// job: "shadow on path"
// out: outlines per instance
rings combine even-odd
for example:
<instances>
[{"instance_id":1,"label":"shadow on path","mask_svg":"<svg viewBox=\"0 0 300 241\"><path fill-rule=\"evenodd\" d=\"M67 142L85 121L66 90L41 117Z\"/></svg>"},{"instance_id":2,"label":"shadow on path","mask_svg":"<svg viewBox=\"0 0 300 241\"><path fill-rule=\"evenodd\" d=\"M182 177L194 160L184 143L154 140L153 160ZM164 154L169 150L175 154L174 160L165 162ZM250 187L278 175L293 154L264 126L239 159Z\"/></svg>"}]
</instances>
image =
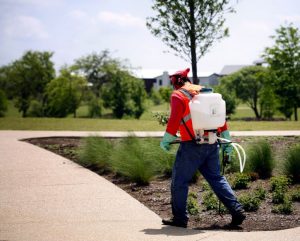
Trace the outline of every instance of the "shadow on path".
<instances>
[{"instance_id":1,"label":"shadow on path","mask_svg":"<svg viewBox=\"0 0 300 241\"><path fill-rule=\"evenodd\" d=\"M141 231L148 235L157 235L176 236L180 236L195 235L200 233L204 233L204 231L191 229L181 228L169 226L164 226L160 229L145 229Z\"/></svg>"}]
</instances>

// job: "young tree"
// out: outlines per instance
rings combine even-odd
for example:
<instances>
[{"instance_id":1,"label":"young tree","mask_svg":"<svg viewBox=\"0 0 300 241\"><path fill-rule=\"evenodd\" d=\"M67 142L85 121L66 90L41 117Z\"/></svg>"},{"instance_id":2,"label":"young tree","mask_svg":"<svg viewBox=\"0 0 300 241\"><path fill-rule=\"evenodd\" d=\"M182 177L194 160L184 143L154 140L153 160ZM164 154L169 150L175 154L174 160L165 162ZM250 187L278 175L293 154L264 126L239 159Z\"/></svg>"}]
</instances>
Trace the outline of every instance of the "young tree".
<instances>
[{"instance_id":1,"label":"young tree","mask_svg":"<svg viewBox=\"0 0 300 241\"><path fill-rule=\"evenodd\" d=\"M176 55L183 58L191 63L194 83L198 85L197 70L197 63L201 57L205 55L214 42L228 36L228 28L224 28L225 17L225 13L232 12L234 11L232 6L229 6L229 0L155 0L155 4L151 8L158 13L156 16L147 18L147 26L154 35L161 38L164 43L174 51Z\"/></svg>"},{"instance_id":2,"label":"young tree","mask_svg":"<svg viewBox=\"0 0 300 241\"><path fill-rule=\"evenodd\" d=\"M88 82L92 84L91 88L93 92L96 96L96 98L100 98L100 91L103 84L109 81L110 77L107 75L106 66L109 66L113 64L120 66L121 66L121 62L116 59L114 59L110 56L110 52L107 50L105 50L100 53L92 53L88 55L75 60L75 64L71 67L72 71L74 71L79 74L83 74L86 78Z\"/></svg>"},{"instance_id":3,"label":"young tree","mask_svg":"<svg viewBox=\"0 0 300 241\"><path fill-rule=\"evenodd\" d=\"M6 71L7 75L7 84L13 93L12 92L13 97L17 99L17 106L23 117L26 117L30 102L33 99L37 99L43 103L44 101L44 93L46 85L55 77L55 71L53 62L50 60L54 53L50 52L28 51L20 58L22 59L17 60L8 66L9 70L10 71Z\"/></svg>"},{"instance_id":4,"label":"young tree","mask_svg":"<svg viewBox=\"0 0 300 241\"><path fill-rule=\"evenodd\" d=\"M73 113L75 119L76 115L76 111L81 101L84 91L87 86L87 82L84 77L72 74L68 69L62 69L60 75L60 76L54 79L48 84L46 89L47 99L46 112L47 116L56 117L66 117L68 114Z\"/></svg>"},{"instance_id":5,"label":"young tree","mask_svg":"<svg viewBox=\"0 0 300 241\"><path fill-rule=\"evenodd\" d=\"M271 36L275 41L274 46L266 48L263 56L270 66L271 70L275 73L274 84L275 92L278 96L280 100L280 109L284 114L289 119L294 111L294 117L296 121L298 120L297 109L300 105L300 37L299 30L291 24L286 25L288 26L280 26L280 28L276 30L276 36Z\"/></svg>"},{"instance_id":6,"label":"young tree","mask_svg":"<svg viewBox=\"0 0 300 241\"><path fill-rule=\"evenodd\" d=\"M125 70L120 69L118 65L112 65L106 69L108 77L109 75L111 80L103 85L103 98L104 106L107 107L112 108L114 116L118 118L122 118L125 115L134 117L138 119L143 113L145 109L145 105L146 93L143 82L141 80L131 76L129 72Z\"/></svg>"},{"instance_id":7,"label":"young tree","mask_svg":"<svg viewBox=\"0 0 300 241\"><path fill-rule=\"evenodd\" d=\"M262 106L263 102L260 101L264 89L267 85L267 83L269 76L269 74L266 68L259 66L250 66L244 68L237 72L231 75L222 78L222 82L225 82L227 88L232 90L235 92L235 96L241 100L249 105L249 106L254 112L257 119L262 119L264 106Z\"/></svg>"},{"instance_id":8,"label":"young tree","mask_svg":"<svg viewBox=\"0 0 300 241\"><path fill-rule=\"evenodd\" d=\"M220 84L214 88L215 92L220 93L222 96L226 103L226 114L229 116L235 113L236 109L236 107L238 104L238 100L235 95L235 93L232 88L228 87L228 84L231 84L226 81L226 77L225 77L220 80Z\"/></svg>"}]
</instances>

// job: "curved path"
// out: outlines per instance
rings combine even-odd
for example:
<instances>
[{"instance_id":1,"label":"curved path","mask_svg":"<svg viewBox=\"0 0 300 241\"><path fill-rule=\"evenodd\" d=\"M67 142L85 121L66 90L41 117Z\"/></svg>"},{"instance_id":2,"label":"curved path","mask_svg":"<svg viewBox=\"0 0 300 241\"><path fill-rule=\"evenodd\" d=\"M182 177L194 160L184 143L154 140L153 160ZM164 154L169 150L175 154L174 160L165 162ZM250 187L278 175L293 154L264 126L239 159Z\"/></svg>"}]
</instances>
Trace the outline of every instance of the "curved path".
<instances>
[{"instance_id":1,"label":"curved path","mask_svg":"<svg viewBox=\"0 0 300 241\"><path fill-rule=\"evenodd\" d=\"M164 240L203 240L226 241L245 240L300 241L300 227L286 230L267 232L239 232L217 231L203 231L162 226L160 217L151 211L118 187L92 172L60 156L25 142L20 141L20 139L35 137L64 136L86 136L92 134L96 134L104 136L123 136L127 133L119 132L69 132L33 131L0 131L0 241L107 241L121 241L132 240L136 241L151 240L159 241ZM234 136L255 135L300 135L300 130L290 132L232 132ZM163 132L136 132L137 136L162 136Z\"/></svg>"}]
</instances>

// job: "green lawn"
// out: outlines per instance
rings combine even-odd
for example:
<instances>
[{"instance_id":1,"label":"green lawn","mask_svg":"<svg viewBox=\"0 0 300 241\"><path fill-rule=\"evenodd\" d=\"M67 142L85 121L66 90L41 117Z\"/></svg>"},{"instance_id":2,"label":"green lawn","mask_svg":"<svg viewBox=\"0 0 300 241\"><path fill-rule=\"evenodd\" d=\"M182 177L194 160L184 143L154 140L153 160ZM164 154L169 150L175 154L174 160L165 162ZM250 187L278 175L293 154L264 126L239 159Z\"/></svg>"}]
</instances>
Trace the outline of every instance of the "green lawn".
<instances>
[{"instance_id":1,"label":"green lawn","mask_svg":"<svg viewBox=\"0 0 300 241\"><path fill-rule=\"evenodd\" d=\"M161 104L163 105L149 107L139 120L131 119L125 119L121 120L104 118L102 119L96 119L82 118L87 115L87 107L83 106L78 109L77 114L78 118L72 118L72 114L67 118L22 118L12 103L9 103L9 108L5 118L0 118L0 130L61 130L94 131L161 131L165 130L165 127L160 125L153 116L153 112L164 111L168 111L168 104ZM254 117L251 111L246 105L240 105L235 116L233 116L233 121L229 121L230 130L238 131L245 130L245 131L258 130L300 130L300 121L297 122L293 121L275 121L271 122L267 121L235 121L234 119L241 116ZM108 110L103 110L105 116L109 116L111 112Z\"/></svg>"}]
</instances>

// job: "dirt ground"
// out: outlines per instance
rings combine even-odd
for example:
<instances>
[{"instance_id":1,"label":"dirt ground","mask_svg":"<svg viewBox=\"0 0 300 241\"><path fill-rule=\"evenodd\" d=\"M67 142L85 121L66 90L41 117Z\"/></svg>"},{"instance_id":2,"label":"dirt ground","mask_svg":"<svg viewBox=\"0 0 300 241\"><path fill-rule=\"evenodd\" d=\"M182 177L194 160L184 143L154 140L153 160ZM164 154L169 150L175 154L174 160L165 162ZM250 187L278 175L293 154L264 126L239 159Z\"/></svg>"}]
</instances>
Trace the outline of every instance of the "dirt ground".
<instances>
[{"instance_id":1,"label":"dirt ground","mask_svg":"<svg viewBox=\"0 0 300 241\"><path fill-rule=\"evenodd\" d=\"M138 186L112 174L100 175L118 186L163 218L171 217L170 192L170 179L164 178L152 181L149 186ZM293 213L288 215L276 214L271 212L273 205L270 192L265 199L256 212L246 212L247 217L243 224L235 230L243 231L274 230L278 230L292 228L300 226L300 202L293 202ZM34 144L63 156L75 162L79 159L76 153L81 144L81 138L40 138L36 139L31 139L26 141ZM189 228L204 230L216 230L221 229L232 230L227 225L231 220L231 215L227 214L221 215L216 211L206 211L202 210L198 215L190 215ZM270 141L273 148L281 153L292 144L299 141L299 137L280 137ZM250 185L249 189L245 190L236 191L236 194L239 195L244 192L248 192L258 186L263 186L266 190L270 190L268 180L257 180ZM190 185L190 192L194 192L198 194L198 201L201 209L201 199L203 191L201 183L201 176L198 182ZM282 154L278 154L277 158L281 158ZM238 141L243 142L243 140Z\"/></svg>"}]
</instances>

